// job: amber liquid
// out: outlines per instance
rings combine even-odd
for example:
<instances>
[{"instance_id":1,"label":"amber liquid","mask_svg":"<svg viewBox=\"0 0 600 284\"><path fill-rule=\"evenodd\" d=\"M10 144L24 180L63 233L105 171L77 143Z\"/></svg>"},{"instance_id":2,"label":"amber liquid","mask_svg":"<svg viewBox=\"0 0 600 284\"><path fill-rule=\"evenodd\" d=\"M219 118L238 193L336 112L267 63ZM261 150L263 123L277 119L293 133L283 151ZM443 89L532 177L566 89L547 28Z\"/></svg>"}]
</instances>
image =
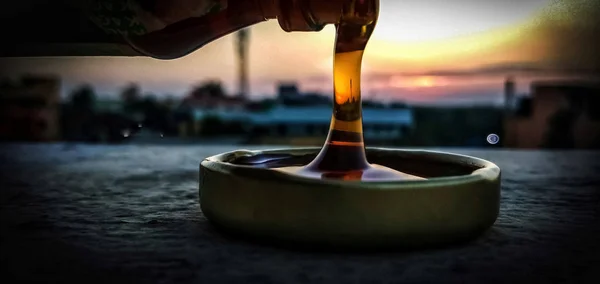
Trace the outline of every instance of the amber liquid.
<instances>
[{"instance_id":1,"label":"amber liquid","mask_svg":"<svg viewBox=\"0 0 600 284\"><path fill-rule=\"evenodd\" d=\"M328 137L321 151L313 161L304 167L287 167L279 169L286 172L307 177L367 181L422 179L418 177L404 173L382 166L369 164L366 158L362 124L361 85L361 64L364 50L376 24L378 12L378 1L365 1L364 7L358 4L346 10L340 21L336 26L335 54L333 67L334 89L334 107Z\"/></svg>"}]
</instances>

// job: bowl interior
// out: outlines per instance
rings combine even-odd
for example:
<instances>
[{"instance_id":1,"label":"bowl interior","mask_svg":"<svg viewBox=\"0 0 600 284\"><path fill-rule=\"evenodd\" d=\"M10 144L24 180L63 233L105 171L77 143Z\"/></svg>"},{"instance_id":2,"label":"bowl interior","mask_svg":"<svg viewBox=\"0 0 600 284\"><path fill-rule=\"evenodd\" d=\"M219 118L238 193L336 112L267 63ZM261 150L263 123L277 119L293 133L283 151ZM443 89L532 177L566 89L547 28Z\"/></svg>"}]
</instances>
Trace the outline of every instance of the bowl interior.
<instances>
[{"instance_id":1,"label":"bowl interior","mask_svg":"<svg viewBox=\"0 0 600 284\"><path fill-rule=\"evenodd\" d=\"M460 155L441 152L414 150L402 150L378 148L367 148L366 152L368 163L380 165L406 173L427 178L449 177L469 175L478 170L488 167L495 167L495 165L483 160L477 158ZM304 166L313 160L319 152L320 148L292 148L288 149L257 151L250 151L242 150L228 153L218 156L217 161L233 165L248 166L260 168L274 168L290 166Z\"/></svg>"}]
</instances>

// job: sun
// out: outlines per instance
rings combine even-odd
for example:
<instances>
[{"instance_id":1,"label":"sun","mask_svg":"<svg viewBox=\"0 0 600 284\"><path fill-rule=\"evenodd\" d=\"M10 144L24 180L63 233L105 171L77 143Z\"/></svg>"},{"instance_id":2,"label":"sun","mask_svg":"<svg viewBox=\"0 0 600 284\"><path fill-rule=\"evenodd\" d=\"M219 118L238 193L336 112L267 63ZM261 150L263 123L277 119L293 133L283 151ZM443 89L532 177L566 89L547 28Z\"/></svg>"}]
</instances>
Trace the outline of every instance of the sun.
<instances>
[{"instance_id":1,"label":"sun","mask_svg":"<svg viewBox=\"0 0 600 284\"><path fill-rule=\"evenodd\" d=\"M442 77L428 76L407 77L399 76L394 76L389 79L388 84L389 87L398 88L407 88L411 89L420 88L426 88L446 86L446 82Z\"/></svg>"},{"instance_id":2,"label":"sun","mask_svg":"<svg viewBox=\"0 0 600 284\"><path fill-rule=\"evenodd\" d=\"M435 84L435 82L433 78L428 76L422 76L424 77L420 77L415 80L415 85L419 87L433 87Z\"/></svg>"}]
</instances>

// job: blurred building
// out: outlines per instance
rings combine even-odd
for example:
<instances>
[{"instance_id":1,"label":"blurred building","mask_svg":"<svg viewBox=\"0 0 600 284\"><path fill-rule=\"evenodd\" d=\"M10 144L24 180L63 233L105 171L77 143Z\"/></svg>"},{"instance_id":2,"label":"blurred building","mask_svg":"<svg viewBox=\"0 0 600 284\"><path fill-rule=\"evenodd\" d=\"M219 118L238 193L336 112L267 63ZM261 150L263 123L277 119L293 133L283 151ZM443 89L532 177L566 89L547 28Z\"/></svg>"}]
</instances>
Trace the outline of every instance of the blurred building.
<instances>
[{"instance_id":1,"label":"blurred building","mask_svg":"<svg viewBox=\"0 0 600 284\"><path fill-rule=\"evenodd\" d=\"M257 102L252 102L244 100L239 97L227 97L214 86L198 88L189 95L183 102L178 111L182 113L187 113L187 119L182 119L180 125L180 136L199 136L207 138L213 136L244 137L251 143L318 144L322 144L328 132L332 113L332 96L313 92L301 93L296 83L279 83L276 99ZM392 107L374 103L363 106L363 127L365 140L377 142L396 140L402 138L411 130L413 123L413 117L412 110L403 105L396 105Z\"/></svg>"},{"instance_id":2,"label":"blurred building","mask_svg":"<svg viewBox=\"0 0 600 284\"><path fill-rule=\"evenodd\" d=\"M284 103L287 101L294 100L301 96L296 83L291 83L287 82L289 83L280 83L277 88L278 90L277 96L278 100L280 103Z\"/></svg>"},{"instance_id":3,"label":"blurred building","mask_svg":"<svg viewBox=\"0 0 600 284\"><path fill-rule=\"evenodd\" d=\"M192 110L199 110L208 109L217 110L240 111L244 109L247 102L245 98L239 96L235 97L226 95L222 93L217 92L213 92L209 89L198 89L193 92L182 101L180 108L184 108Z\"/></svg>"},{"instance_id":4,"label":"blurred building","mask_svg":"<svg viewBox=\"0 0 600 284\"><path fill-rule=\"evenodd\" d=\"M314 107L278 107L269 112L261 114L255 114L249 117L250 125L250 136L254 139L277 139L293 143L294 140L303 141L318 141L318 144L322 144L327 135L330 126L332 111L331 107L323 106L316 106ZM367 142L370 141L377 142L397 140L408 134L413 125L413 119L412 112L409 108L401 109L391 109L363 108L363 126L364 138Z\"/></svg>"},{"instance_id":5,"label":"blurred building","mask_svg":"<svg viewBox=\"0 0 600 284\"><path fill-rule=\"evenodd\" d=\"M195 112L194 119L199 123L210 119L212 124L220 124L219 129L212 132L233 135L235 131L225 131L232 126L236 124L237 135L246 137L249 143L270 144L278 143L303 145L310 144L322 144L328 133L332 111L330 106L290 107L279 105L267 111L259 112L235 112L219 110L200 110ZM363 128L365 141L374 143L397 140L407 135L413 126L413 117L412 110L407 108L399 109L364 108L363 113Z\"/></svg>"},{"instance_id":6,"label":"blurred building","mask_svg":"<svg viewBox=\"0 0 600 284\"><path fill-rule=\"evenodd\" d=\"M59 139L60 134L59 119L60 97L60 79L48 76L24 76L18 81L5 80L0 86L0 139L11 141L51 141Z\"/></svg>"},{"instance_id":7,"label":"blurred building","mask_svg":"<svg viewBox=\"0 0 600 284\"><path fill-rule=\"evenodd\" d=\"M504 87L505 100L504 104L506 113L509 114L515 109L515 105L517 100L515 96L516 85L513 77L508 77L505 82Z\"/></svg>"},{"instance_id":8,"label":"blurred building","mask_svg":"<svg viewBox=\"0 0 600 284\"><path fill-rule=\"evenodd\" d=\"M521 98L512 108L512 97L510 84L507 84L506 96L511 99L506 101L508 111L505 117L503 142L505 147L520 148L600 148L600 86L597 82L577 81L541 81L532 83L531 94L528 98Z\"/></svg>"},{"instance_id":9,"label":"blurred building","mask_svg":"<svg viewBox=\"0 0 600 284\"><path fill-rule=\"evenodd\" d=\"M277 102L282 105L289 106L305 106L328 105L332 105L332 95L329 96L314 92L301 93L298 88L296 83L280 83L278 86Z\"/></svg>"}]
</instances>

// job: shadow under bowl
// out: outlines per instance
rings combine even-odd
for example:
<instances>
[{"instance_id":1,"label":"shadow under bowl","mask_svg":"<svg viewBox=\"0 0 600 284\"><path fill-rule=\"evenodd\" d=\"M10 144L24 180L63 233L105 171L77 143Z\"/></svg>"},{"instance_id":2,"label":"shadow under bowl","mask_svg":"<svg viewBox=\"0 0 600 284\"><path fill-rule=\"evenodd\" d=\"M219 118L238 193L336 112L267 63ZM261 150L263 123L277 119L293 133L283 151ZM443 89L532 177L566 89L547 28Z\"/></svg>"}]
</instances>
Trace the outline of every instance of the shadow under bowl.
<instances>
[{"instance_id":1,"label":"shadow under bowl","mask_svg":"<svg viewBox=\"0 0 600 284\"><path fill-rule=\"evenodd\" d=\"M289 148L289 149L255 151L240 150L216 155L205 159L200 166L200 204L203 214L216 226L232 233L274 243L342 248L382 248L399 247L410 248L453 243L472 239L480 235L493 225L499 213L500 189L500 170L495 164L475 157L434 151L369 148L365 149L369 163L381 165L406 173L427 178L422 180L360 182L329 179L316 179L293 175L271 169L272 167L305 165L317 155L321 148Z\"/></svg>"}]
</instances>

